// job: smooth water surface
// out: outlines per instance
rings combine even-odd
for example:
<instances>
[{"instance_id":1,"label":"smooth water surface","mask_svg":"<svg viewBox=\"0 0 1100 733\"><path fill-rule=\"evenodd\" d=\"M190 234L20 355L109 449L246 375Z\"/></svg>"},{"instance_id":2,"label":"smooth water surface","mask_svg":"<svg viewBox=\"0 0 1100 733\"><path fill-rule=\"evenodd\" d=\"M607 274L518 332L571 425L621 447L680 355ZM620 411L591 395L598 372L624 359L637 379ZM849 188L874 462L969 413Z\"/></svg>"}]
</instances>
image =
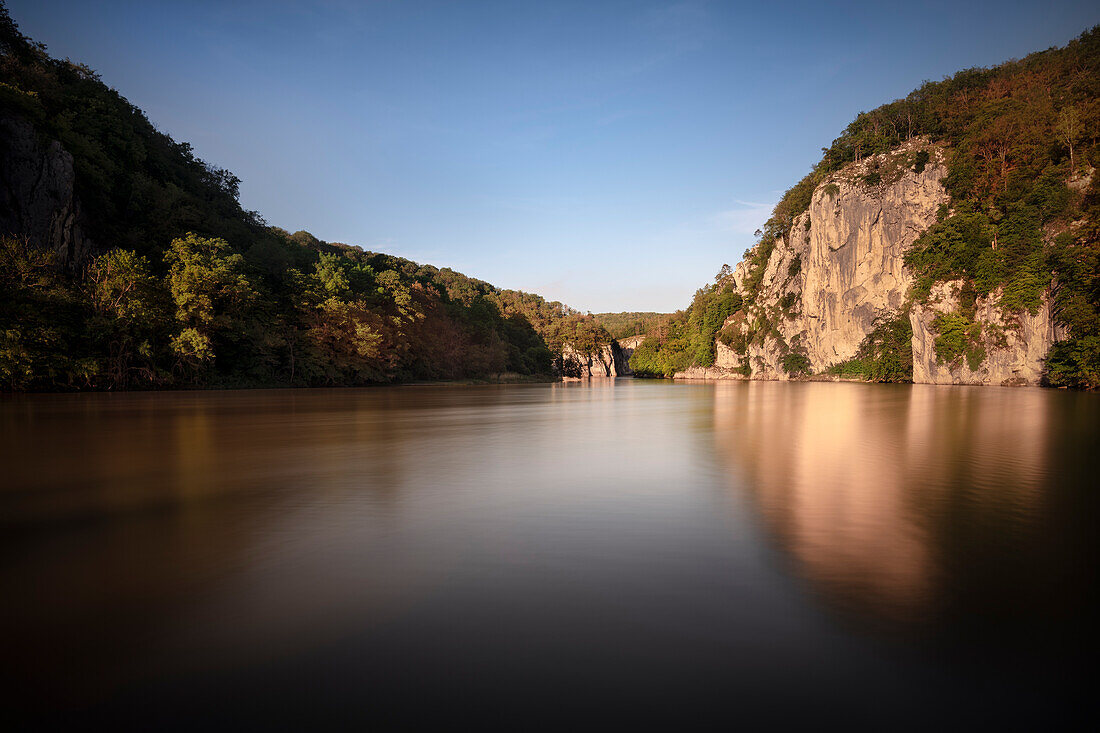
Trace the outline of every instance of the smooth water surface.
<instances>
[{"instance_id":1,"label":"smooth water surface","mask_svg":"<svg viewBox=\"0 0 1100 733\"><path fill-rule=\"evenodd\" d=\"M842 720L873 727L1059 719L1078 703L1077 663L1093 658L1083 632L1095 622L1097 500L1100 471L1100 395L1021 389L810 383L680 384L610 380L565 384L9 397L0 402L0 622L6 711L87 721L98 716L150 728L231 720L258 723L402 721L439 714L525 723L654 720Z\"/></svg>"}]
</instances>

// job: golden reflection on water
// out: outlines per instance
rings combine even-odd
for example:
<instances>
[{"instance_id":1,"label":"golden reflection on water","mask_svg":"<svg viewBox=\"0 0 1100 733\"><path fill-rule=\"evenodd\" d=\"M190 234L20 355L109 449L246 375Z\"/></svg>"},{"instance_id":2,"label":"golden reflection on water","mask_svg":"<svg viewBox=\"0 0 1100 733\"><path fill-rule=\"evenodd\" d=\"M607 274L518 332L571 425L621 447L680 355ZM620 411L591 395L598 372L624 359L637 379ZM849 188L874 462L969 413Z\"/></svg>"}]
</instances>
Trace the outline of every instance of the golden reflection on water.
<instances>
[{"instance_id":1,"label":"golden reflection on water","mask_svg":"<svg viewBox=\"0 0 1100 733\"><path fill-rule=\"evenodd\" d=\"M717 386L714 399L715 445L729 476L747 488L775 542L792 558L797 570L828 601L865 618L906 625L927 623L945 611L969 561L958 554L972 551L981 556L985 539L1005 544L1034 533L1045 521L1044 498L1059 467L1051 463L1049 410L1061 396L1034 390L966 389L925 386L748 383Z\"/></svg>"},{"instance_id":2,"label":"golden reflection on water","mask_svg":"<svg viewBox=\"0 0 1100 733\"><path fill-rule=\"evenodd\" d=\"M0 627L20 630L0 638L0 659L18 674L9 698L98 709L143 705L151 690L187 705L234 684L246 684L236 703L244 716L278 697L365 711L407 695L497 706L502 699L560 705L564 688L584 702L645 699L679 710L701 701L726 710L731 689L770 712L784 698L861 710L872 697L882 709L909 698L921 674L904 659L879 657L880 631L897 632L898 648L958 649L988 628L995 632L982 649L1018 646L1060 628L1071 638L1094 621L1096 470L1100 450L1097 395L1045 391L811 383L674 384L650 381L596 380L549 385L108 395L39 395L0 401ZM956 684L948 664L937 671L939 692ZM302 693L300 678L328 680Z\"/></svg>"},{"instance_id":3,"label":"golden reflection on water","mask_svg":"<svg viewBox=\"0 0 1100 733\"><path fill-rule=\"evenodd\" d=\"M427 603L428 596L479 581L510 589L509 573L527 563L567 563L584 541L614 545L616 525L590 532L593 483L612 491L628 466L669 463L648 450L650 439L669 441L686 431L644 411L665 409L666 401L617 400L614 381L507 388L418 387L386 389L31 396L0 404L0 462L8 468L0 489L0 525L13 552L0 556L0 596L19 599L0 609L3 625L34 631L0 641L0 655L19 662L25 680L99 699L161 663L176 672L211 664L211 658L262 660L325 645L352 630L381 628ZM618 494L598 504L637 520L637 502ZM536 553L530 542L550 544Z\"/></svg>"}]
</instances>

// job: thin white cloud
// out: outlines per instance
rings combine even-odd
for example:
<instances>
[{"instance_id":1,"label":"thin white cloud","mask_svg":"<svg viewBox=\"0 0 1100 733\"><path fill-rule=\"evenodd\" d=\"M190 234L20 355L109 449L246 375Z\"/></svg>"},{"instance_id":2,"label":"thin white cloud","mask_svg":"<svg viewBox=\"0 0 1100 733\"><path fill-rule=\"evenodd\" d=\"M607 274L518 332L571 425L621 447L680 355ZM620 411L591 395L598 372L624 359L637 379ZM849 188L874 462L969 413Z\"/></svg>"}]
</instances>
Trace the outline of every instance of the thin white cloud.
<instances>
[{"instance_id":1,"label":"thin white cloud","mask_svg":"<svg viewBox=\"0 0 1100 733\"><path fill-rule=\"evenodd\" d=\"M728 231L743 234L752 234L766 222L775 206L775 202L763 203L735 200L735 207L720 212L714 216L715 221L724 229Z\"/></svg>"}]
</instances>

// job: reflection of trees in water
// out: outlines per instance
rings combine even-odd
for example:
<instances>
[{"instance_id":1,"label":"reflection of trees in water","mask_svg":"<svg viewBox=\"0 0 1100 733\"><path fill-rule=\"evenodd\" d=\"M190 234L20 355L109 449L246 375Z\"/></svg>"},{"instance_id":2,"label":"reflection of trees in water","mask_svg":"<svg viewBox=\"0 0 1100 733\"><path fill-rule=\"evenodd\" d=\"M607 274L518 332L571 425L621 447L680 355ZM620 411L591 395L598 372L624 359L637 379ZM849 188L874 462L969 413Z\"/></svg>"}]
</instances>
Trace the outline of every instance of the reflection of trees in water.
<instances>
[{"instance_id":1,"label":"reflection of trees in water","mask_svg":"<svg viewBox=\"0 0 1100 733\"><path fill-rule=\"evenodd\" d=\"M739 474L777 542L796 562L797 568L830 603L868 620L911 629L931 625L980 625L998 617L1037 618L1080 601L1085 579L1064 583L1065 565L1082 566L1081 553L1065 542L1067 516L1050 510L1067 475L1082 477L1097 459L1076 457L1077 465L1052 465L1050 445L1094 428L1079 421L1052 421L1048 416L1061 401L1093 397L1040 391L872 385L751 383L718 385L715 400L715 432L718 452L732 475Z\"/></svg>"},{"instance_id":2,"label":"reflection of trees in water","mask_svg":"<svg viewBox=\"0 0 1100 733\"><path fill-rule=\"evenodd\" d=\"M308 643L336 628L349 614L388 613L422 589L410 588L404 578L436 577L423 571L401 572L424 560L416 555L390 557L386 575L367 572L370 552L381 554L401 510L403 475L425 432L447 430L447 426L426 427L416 419L416 409L434 398L383 390L103 395L82 396L79 418L61 399L28 400L23 416L6 414L8 448L21 451L10 492L0 496L6 532L4 562L0 562L0 624L21 633L7 637L0 650L30 696L49 694L56 705L103 698L160 668L209 664L211 654L271 654L280 643ZM318 552L301 538L328 537Z\"/></svg>"},{"instance_id":3,"label":"reflection of trees in water","mask_svg":"<svg viewBox=\"0 0 1100 733\"><path fill-rule=\"evenodd\" d=\"M21 412L7 411L3 447L9 490L2 494L4 523L12 524L83 517L100 517L113 512L148 510L157 507L175 507L206 499L289 488L340 483L340 474L356 474L368 459L371 472L399 470L395 454L381 448L396 437L393 425L378 417L399 409L390 390L313 390L305 397L294 392L162 393L86 396L75 411L69 402L47 396L18 406ZM325 469L319 477L312 467L320 461ZM392 486L392 481L381 481L378 487Z\"/></svg>"}]
</instances>

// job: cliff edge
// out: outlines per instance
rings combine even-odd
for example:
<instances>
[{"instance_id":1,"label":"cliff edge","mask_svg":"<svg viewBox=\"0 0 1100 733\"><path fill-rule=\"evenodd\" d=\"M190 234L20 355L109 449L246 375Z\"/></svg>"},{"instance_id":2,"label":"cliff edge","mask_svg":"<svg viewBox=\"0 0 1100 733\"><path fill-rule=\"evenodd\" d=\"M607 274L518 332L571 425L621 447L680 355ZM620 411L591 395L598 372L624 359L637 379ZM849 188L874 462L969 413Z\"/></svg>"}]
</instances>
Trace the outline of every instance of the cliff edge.
<instances>
[{"instance_id":1,"label":"cliff edge","mask_svg":"<svg viewBox=\"0 0 1100 733\"><path fill-rule=\"evenodd\" d=\"M1054 324L1048 287L1036 312L1003 312L998 291L976 301L973 322L979 324L984 358L966 360L937 350L936 315L958 312L960 283L938 283L926 302L913 302L911 290L915 278L905 264L905 256L919 236L946 214L950 198L942 183L948 174L945 148L918 137L891 151L853 163L823 179L814 189L807 210L795 216L787 234L748 253L728 277L745 305L726 319L715 342L714 363L709 368L694 367L675 373L674 378L782 380L834 370L863 354L875 329L888 321L910 321L914 383L1038 385L1043 377L1043 361L1054 342L1063 335Z\"/></svg>"}]
</instances>

